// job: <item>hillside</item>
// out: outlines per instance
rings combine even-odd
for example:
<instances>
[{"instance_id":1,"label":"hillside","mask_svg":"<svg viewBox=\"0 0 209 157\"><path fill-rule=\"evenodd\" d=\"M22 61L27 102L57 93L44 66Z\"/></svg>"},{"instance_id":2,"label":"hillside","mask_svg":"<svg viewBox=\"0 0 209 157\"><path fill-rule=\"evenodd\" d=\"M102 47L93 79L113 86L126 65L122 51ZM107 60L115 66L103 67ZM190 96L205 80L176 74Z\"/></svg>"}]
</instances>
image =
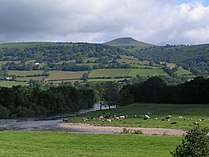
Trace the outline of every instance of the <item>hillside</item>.
<instances>
[{"instance_id":1,"label":"hillside","mask_svg":"<svg viewBox=\"0 0 209 157\"><path fill-rule=\"evenodd\" d=\"M24 83L27 84L30 80L34 80L57 83L66 82L73 82L77 81L81 82L114 81L120 81L126 79L128 80L138 75L142 77L158 76L171 77L174 75L181 77L190 77L191 73L181 67L176 67L176 64L156 64L149 60L143 60L135 54L120 48L102 44L76 43L48 42L30 42L14 43L0 44L0 78L2 81L0 85L4 84L10 88L14 83L15 85ZM179 71L172 72L174 71L168 70L170 67ZM133 44L134 42L139 43L134 40L129 40L129 43ZM9 84L4 82L9 80Z\"/></svg>"},{"instance_id":2,"label":"hillside","mask_svg":"<svg viewBox=\"0 0 209 157\"><path fill-rule=\"evenodd\" d=\"M154 45L138 41L130 37L124 37L126 38L121 38L115 39L111 41L105 43L103 44L108 45L120 48L133 52L136 50L138 50L151 47L154 46Z\"/></svg>"},{"instance_id":3,"label":"hillside","mask_svg":"<svg viewBox=\"0 0 209 157\"><path fill-rule=\"evenodd\" d=\"M166 62L175 63L179 65L184 67L186 69L197 75L206 75L206 77L209 73L209 44L205 44L201 45L193 45L189 46L183 45L174 46L170 45L158 47L154 47L147 49L135 51L137 55L144 59L152 60L158 63L163 61Z\"/></svg>"}]
</instances>

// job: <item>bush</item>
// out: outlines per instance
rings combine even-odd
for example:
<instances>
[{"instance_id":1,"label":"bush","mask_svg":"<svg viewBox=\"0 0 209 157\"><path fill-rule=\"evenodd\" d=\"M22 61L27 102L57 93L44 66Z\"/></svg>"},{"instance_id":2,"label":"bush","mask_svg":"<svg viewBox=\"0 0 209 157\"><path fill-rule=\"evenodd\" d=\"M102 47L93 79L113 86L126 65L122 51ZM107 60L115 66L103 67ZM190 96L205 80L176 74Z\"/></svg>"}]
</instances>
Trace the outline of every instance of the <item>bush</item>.
<instances>
[{"instance_id":1,"label":"bush","mask_svg":"<svg viewBox=\"0 0 209 157\"><path fill-rule=\"evenodd\" d=\"M209 137L207 136L208 132L208 129L201 129L198 127L196 128L191 130L187 132L186 136L185 137L182 141L182 144L178 146L177 147L175 151L171 152L172 156L175 157L209 157Z\"/></svg>"},{"instance_id":2,"label":"bush","mask_svg":"<svg viewBox=\"0 0 209 157\"><path fill-rule=\"evenodd\" d=\"M6 107L5 107L1 105L0 106L0 118L8 118L10 114L9 108L8 110Z\"/></svg>"}]
</instances>

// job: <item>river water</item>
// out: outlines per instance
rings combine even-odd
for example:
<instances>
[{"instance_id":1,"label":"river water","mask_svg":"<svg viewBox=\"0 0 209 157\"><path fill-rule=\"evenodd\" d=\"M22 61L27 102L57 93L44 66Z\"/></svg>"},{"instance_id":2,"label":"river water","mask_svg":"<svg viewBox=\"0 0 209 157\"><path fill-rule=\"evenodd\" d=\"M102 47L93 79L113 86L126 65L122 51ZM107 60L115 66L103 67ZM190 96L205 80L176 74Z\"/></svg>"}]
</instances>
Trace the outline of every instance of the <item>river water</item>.
<instances>
[{"instance_id":1,"label":"river water","mask_svg":"<svg viewBox=\"0 0 209 157\"><path fill-rule=\"evenodd\" d=\"M50 117L44 118L37 118L19 119L1 119L0 122L0 131L6 130L21 131L43 131L65 131L78 132L82 132L82 130L76 130L72 129L64 128L59 127L59 124L63 122L63 118L74 117L77 115L80 115L88 112L95 111L100 109L99 104L95 104L93 108L89 109L81 110L80 111L73 114L62 114ZM108 109L107 107L103 107L102 110Z\"/></svg>"}]
</instances>

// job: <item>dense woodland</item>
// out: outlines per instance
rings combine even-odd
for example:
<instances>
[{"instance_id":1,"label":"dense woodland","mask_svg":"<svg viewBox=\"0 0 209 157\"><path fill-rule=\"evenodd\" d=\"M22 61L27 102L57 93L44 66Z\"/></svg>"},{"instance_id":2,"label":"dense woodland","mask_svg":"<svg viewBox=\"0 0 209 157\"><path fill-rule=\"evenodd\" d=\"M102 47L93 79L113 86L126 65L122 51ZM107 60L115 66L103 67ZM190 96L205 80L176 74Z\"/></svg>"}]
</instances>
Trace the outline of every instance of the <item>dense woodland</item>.
<instances>
[{"instance_id":1,"label":"dense woodland","mask_svg":"<svg viewBox=\"0 0 209 157\"><path fill-rule=\"evenodd\" d=\"M202 77L198 77L193 80L181 84L173 85L167 85L164 80L158 77L152 77L144 81L139 83L133 84L109 82L85 84L74 84L74 85L66 83L56 87L52 85L42 86L36 84L35 86L31 84L31 86L14 86L11 88L0 87L0 104L1 118L11 117L34 116L43 114L47 114L67 112L73 112L86 108L91 108L95 102L100 102L102 106L103 104L111 106L114 105L127 105L136 102L161 103L175 103L179 104L190 103L192 104L209 103L209 79L205 79Z\"/></svg>"},{"instance_id":2,"label":"dense woodland","mask_svg":"<svg viewBox=\"0 0 209 157\"><path fill-rule=\"evenodd\" d=\"M209 103L209 79L205 79L202 77L198 77L191 81L175 85L167 85L161 78L157 77L154 77L150 78L146 81L142 83L131 85L124 86L120 91L119 94L119 100L120 104L128 104L134 102L142 102L161 103L165 103L182 104L187 103L194 104Z\"/></svg>"},{"instance_id":3,"label":"dense woodland","mask_svg":"<svg viewBox=\"0 0 209 157\"><path fill-rule=\"evenodd\" d=\"M81 109L90 108L94 105L94 91L89 89L77 89L74 87L70 86L48 87L49 88L35 87L14 86L11 88L0 87L0 118L17 117L33 116L51 114L62 113L66 112L71 113L77 111Z\"/></svg>"},{"instance_id":4,"label":"dense woodland","mask_svg":"<svg viewBox=\"0 0 209 157\"><path fill-rule=\"evenodd\" d=\"M116 61L122 54L127 54L127 52L121 49L105 45L99 44L77 43L37 43L37 46L34 42L34 45L23 47L25 46L21 46L11 47L2 45L0 48L0 61L9 61L1 67L4 70L53 70L76 71L86 71L92 69L105 68L103 67L112 68L128 68L131 66L122 65ZM88 63L98 63L93 67L88 66L84 64L84 58L89 58ZM26 62L32 60L39 64L35 64L32 62ZM92 58L96 59L93 62L91 59Z\"/></svg>"}]
</instances>

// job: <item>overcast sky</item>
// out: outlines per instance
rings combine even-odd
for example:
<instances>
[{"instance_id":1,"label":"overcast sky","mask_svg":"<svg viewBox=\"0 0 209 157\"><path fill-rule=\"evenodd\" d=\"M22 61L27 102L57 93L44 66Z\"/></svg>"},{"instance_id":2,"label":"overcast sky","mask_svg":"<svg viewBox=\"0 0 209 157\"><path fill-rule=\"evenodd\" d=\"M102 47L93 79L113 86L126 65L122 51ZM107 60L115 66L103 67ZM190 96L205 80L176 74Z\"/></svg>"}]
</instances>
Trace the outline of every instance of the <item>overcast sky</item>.
<instances>
[{"instance_id":1,"label":"overcast sky","mask_svg":"<svg viewBox=\"0 0 209 157\"><path fill-rule=\"evenodd\" d=\"M132 37L140 41L146 42L159 45L170 44L190 44L209 43L209 8L208 0L125 0L0 0L0 43L8 42L29 41L60 41L75 42L79 41L86 42L103 42L122 37Z\"/></svg>"}]
</instances>

